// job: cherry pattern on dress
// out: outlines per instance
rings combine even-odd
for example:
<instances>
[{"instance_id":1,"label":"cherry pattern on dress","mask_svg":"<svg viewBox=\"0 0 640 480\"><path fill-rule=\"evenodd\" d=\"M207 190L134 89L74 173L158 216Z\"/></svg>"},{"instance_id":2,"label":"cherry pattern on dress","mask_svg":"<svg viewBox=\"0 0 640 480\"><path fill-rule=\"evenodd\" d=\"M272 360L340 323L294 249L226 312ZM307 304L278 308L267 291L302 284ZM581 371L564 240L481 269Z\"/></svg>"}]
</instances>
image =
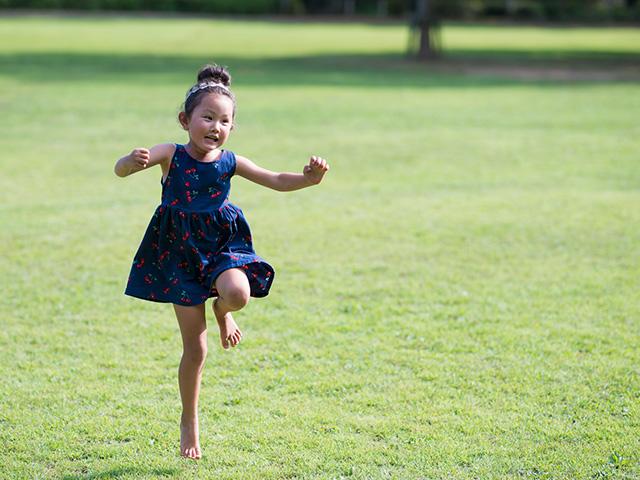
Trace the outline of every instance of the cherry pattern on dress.
<instances>
[{"instance_id":1,"label":"cherry pattern on dress","mask_svg":"<svg viewBox=\"0 0 640 480\"><path fill-rule=\"evenodd\" d=\"M213 162L201 162L191 157L183 145L177 145L168 174L162 185L162 200L153 215L134 258L126 289L125 294L146 300L184 305L196 305L218 295L214 285L215 278L229 268L240 268L248 277L252 297L263 297L267 295L273 281L275 273L272 267L254 252L249 226L241 209L229 201L230 181L235 172L236 162L234 153L224 149L219 159Z\"/></svg>"}]
</instances>

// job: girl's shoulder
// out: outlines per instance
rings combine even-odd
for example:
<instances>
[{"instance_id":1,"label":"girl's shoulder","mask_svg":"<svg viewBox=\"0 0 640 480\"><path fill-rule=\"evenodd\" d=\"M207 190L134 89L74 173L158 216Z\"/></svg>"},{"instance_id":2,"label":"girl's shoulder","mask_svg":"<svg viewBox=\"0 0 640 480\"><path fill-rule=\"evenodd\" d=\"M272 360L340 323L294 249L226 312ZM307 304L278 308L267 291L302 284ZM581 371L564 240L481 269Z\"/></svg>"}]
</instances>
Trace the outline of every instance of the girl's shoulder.
<instances>
[{"instance_id":1,"label":"girl's shoulder","mask_svg":"<svg viewBox=\"0 0 640 480\"><path fill-rule=\"evenodd\" d=\"M150 151L150 155L153 160L155 160L154 164L155 163L167 164L171 162L175 153L177 149L177 144L173 143L163 143L151 147Z\"/></svg>"}]
</instances>

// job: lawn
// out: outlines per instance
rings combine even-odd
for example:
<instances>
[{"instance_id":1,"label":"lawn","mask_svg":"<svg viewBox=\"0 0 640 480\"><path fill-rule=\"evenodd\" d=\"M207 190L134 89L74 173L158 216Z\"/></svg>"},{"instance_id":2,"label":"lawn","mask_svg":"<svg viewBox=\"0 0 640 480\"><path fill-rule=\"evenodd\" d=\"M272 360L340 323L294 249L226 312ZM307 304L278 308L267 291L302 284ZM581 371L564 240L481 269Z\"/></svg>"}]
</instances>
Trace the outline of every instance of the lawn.
<instances>
[{"instance_id":1,"label":"lawn","mask_svg":"<svg viewBox=\"0 0 640 480\"><path fill-rule=\"evenodd\" d=\"M640 479L640 81L607 79L608 71L639 67L639 29L552 29L450 25L441 34L449 56L430 67L406 59L407 32L403 25L330 24L181 18L0 16L0 229L2 294L0 312L0 479L339 479ZM198 464L178 457L180 403L176 377L182 346L172 308L123 296L130 262L160 196L160 169L120 179L112 171L115 160L137 146L187 141L175 117L200 65L214 60L230 67L238 100L237 126L227 147L273 170L299 171L311 153L327 157L332 171L320 186L284 195L234 178L231 199L242 207L252 227L256 250L276 268L276 280L268 298L253 300L236 318L246 336L238 349L222 351L211 314L210 347L200 400L202 459ZM513 77L504 71L461 71L459 62L497 64L587 68L604 72L603 78L554 81L534 75Z\"/></svg>"}]
</instances>

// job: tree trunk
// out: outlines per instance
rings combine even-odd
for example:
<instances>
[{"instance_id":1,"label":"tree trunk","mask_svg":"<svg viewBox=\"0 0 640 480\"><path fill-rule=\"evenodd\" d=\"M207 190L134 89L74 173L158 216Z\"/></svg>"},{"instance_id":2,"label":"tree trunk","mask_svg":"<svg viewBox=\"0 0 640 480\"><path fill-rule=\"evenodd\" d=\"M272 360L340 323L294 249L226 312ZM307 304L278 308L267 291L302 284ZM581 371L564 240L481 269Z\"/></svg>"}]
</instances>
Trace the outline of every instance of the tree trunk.
<instances>
[{"instance_id":1,"label":"tree trunk","mask_svg":"<svg viewBox=\"0 0 640 480\"><path fill-rule=\"evenodd\" d=\"M419 35L418 46L418 57L421 59L430 59L437 56L436 47L434 40L434 33L436 26L430 7L429 0L418 0L416 6L416 18L415 20Z\"/></svg>"},{"instance_id":2,"label":"tree trunk","mask_svg":"<svg viewBox=\"0 0 640 480\"><path fill-rule=\"evenodd\" d=\"M420 30L419 45L418 56L423 59L431 58L435 56L431 39L431 29L430 25L426 22L420 24Z\"/></svg>"}]
</instances>

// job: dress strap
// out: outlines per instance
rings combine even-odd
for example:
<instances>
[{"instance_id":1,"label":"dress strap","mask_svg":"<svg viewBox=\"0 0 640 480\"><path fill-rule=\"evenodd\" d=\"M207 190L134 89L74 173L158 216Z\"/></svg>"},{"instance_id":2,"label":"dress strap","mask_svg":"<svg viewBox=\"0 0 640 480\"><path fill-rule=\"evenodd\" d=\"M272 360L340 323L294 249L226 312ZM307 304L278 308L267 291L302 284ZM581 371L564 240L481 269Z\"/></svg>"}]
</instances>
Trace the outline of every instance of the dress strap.
<instances>
[{"instance_id":1,"label":"dress strap","mask_svg":"<svg viewBox=\"0 0 640 480\"><path fill-rule=\"evenodd\" d=\"M223 168L223 172L227 173L228 177L232 177L235 173L236 167L236 157L233 152L228 150L224 150L222 156L220 160Z\"/></svg>"},{"instance_id":2,"label":"dress strap","mask_svg":"<svg viewBox=\"0 0 640 480\"><path fill-rule=\"evenodd\" d=\"M176 142L176 150L174 156L174 157L179 154L182 157L187 157L189 156L186 151L185 145L183 144L177 144Z\"/></svg>"}]
</instances>

